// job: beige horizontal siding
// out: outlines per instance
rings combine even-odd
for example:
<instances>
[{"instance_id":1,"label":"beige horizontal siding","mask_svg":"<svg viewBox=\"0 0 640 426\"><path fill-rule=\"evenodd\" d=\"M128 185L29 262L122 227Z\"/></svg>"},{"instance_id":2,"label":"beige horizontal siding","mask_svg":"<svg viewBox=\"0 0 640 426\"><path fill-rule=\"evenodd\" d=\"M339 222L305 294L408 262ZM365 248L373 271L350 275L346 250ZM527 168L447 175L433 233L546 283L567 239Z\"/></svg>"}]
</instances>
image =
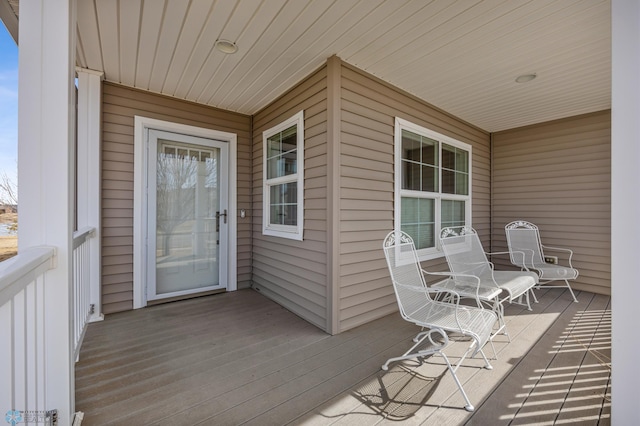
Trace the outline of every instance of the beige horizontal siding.
<instances>
[{"instance_id":1,"label":"beige horizontal siding","mask_svg":"<svg viewBox=\"0 0 640 426\"><path fill-rule=\"evenodd\" d=\"M347 330L397 310L397 306L381 246L383 238L394 227L394 131L395 117L399 117L472 145L473 159L473 182L472 187L473 223L488 246L490 223L490 146L488 134L453 117L359 70L343 64L341 71L340 175L339 248L339 331ZM447 271L446 262L441 258L424 264L427 269L435 271Z\"/></svg>"},{"instance_id":2,"label":"beige horizontal siding","mask_svg":"<svg viewBox=\"0 0 640 426\"><path fill-rule=\"evenodd\" d=\"M103 87L102 138L102 186L101 190L102 204L102 309L105 314L131 309L133 305L133 185L134 143L134 116L137 115L238 134L238 165L237 208L250 211L252 207L251 198L251 117L220 110L151 93L127 88L106 82ZM237 275L239 288L250 287L251 273L251 222L247 219L238 219Z\"/></svg>"},{"instance_id":3,"label":"beige horizontal siding","mask_svg":"<svg viewBox=\"0 0 640 426\"><path fill-rule=\"evenodd\" d=\"M493 135L493 156L494 160L493 177L493 251L506 250L505 224L518 219L531 221L539 227L544 245L569 248L574 251L573 264L580 271L580 275L573 286L578 289L610 295L610 242L611 142L610 111L605 111L497 133ZM507 268L507 259L501 259L498 264Z\"/></svg>"},{"instance_id":4,"label":"beige horizontal siding","mask_svg":"<svg viewBox=\"0 0 640 426\"><path fill-rule=\"evenodd\" d=\"M253 230L253 246L252 267L254 288L303 318L323 329L327 328L327 240L327 92L326 66L311 75L253 117ZM304 241L262 235L263 211L263 132L289 118L300 110L304 110Z\"/></svg>"}]
</instances>

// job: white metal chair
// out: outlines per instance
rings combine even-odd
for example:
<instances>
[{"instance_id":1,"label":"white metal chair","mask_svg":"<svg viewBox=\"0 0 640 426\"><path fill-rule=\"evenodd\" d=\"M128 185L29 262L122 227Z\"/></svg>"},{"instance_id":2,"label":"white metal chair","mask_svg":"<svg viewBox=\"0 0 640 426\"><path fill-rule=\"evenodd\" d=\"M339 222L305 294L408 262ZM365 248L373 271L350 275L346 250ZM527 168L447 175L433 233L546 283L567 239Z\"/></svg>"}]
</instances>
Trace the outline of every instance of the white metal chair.
<instances>
[{"instance_id":1,"label":"white metal chair","mask_svg":"<svg viewBox=\"0 0 640 426\"><path fill-rule=\"evenodd\" d=\"M442 285L457 292L461 297L474 297L478 302L491 303L499 319L499 327L496 334L503 330L505 335L509 338L504 317L504 301L511 303L525 296L528 310L531 310L529 292L538 282L538 275L529 271L495 271L492 264L488 260L477 233L473 228L464 226L457 232L452 228L443 229L440 236L440 242L450 269L451 278ZM482 294L494 296L490 289L501 289L505 295L502 299L498 294L493 297L482 297ZM489 254L508 254L505 252Z\"/></svg>"},{"instance_id":2,"label":"white metal chair","mask_svg":"<svg viewBox=\"0 0 640 426\"><path fill-rule=\"evenodd\" d=\"M407 233L391 231L384 240L383 246L400 312L405 320L427 329L417 334L413 340L415 344L401 356L388 359L381 368L386 371L391 362L424 357L437 354L443 357L466 403L464 408L468 411L475 410L455 373L470 352L472 357L480 352L485 362L485 368L493 369L481 348L489 341L497 316L493 311L480 308L459 305L459 298L453 293L453 303L436 301L429 294L434 291L427 287L420 266L413 241ZM443 351L450 343L450 333L458 333L471 339L471 343L457 364L453 367ZM427 345L422 349L418 349L423 343Z\"/></svg>"},{"instance_id":3,"label":"white metal chair","mask_svg":"<svg viewBox=\"0 0 640 426\"><path fill-rule=\"evenodd\" d=\"M539 285L555 281L564 281L566 285L552 286L545 286L551 288L568 288L575 302L578 302L568 280L575 280L579 274L578 270L573 267L572 262L573 251L569 249L545 246L541 242L539 231L538 227L532 223L520 220L512 222L506 225L505 229L510 255L511 263L524 269L530 269L534 270L539 274L540 280ZM557 252L563 252L568 254L568 267L557 264L547 263L545 260L545 254L544 249Z\"/></svg>"}]
</instances>

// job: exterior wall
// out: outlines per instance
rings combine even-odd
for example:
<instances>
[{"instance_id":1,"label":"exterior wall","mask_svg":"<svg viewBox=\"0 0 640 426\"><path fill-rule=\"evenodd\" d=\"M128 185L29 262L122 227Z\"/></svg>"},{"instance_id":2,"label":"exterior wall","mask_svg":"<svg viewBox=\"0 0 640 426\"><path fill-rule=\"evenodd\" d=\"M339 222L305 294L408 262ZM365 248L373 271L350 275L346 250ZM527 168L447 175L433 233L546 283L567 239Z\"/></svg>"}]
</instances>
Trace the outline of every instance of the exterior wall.
<instances>
[{"instance_id":1,"label":"exterior wall","mask_svg":"<svg viewBox=\"0 0 640 426\"><path fill-rule=\"evenodd\" d=\"M497 133L493 135L493 183L494 193L492 205L493 252L506 250L506 239L503 227L511 221L521 219L533 222L540 228L542 241L545 245L570 248L574 251L573 264L581 273L572 288L610 295L611 289L611 241L611 114L609 110ZM507 260L495 263L504 266Z\"/></svg>"},{"instance_id":2,"label":"exterior wall","mask_svg":"<svg viewBox=\"0 0 640 426\"><path fill-rule=\"evenodd\" d=\"M326 329L327 291L327 101L327 88L326 67L322 67L287 93L254 116L253 144L253 288L322 329ZM304 109L304 241L299 241L262 235L263 215L263 132L289 118Z\"/></svg>"},{"instance_id":3,"label":"exterior wall","mask_svg":"<svg viewBox=\"0 0 640 426\"><path fill-rule=\"evenodd\" d=\"M394 118L399 117L472 145L472 224L478 231L484 245L489 248L490 218L490 138L488 133L465 123L448 114L357 69L343 63L341 69L340 171L339 229L337 246L339 250L338 267L339 282L337 291L339 331L344 331L396 311L397 306L382 248L382 242L387 233L394 228ZM433 271L448 271L444 257L424 263L424 268Z\"/></svg>"},{"instance_id":4,"label":"exterior wall","mask_svg":"<svg viewBox=\"0 0 640 426\"><path fill-rule=\"evenodd\" d=\"M184 124L234 133L238 134L238 209L251 209L251 117L246 116L147 92L128 88L109 83L103 83L102 154L102 298L103 310L105 314L132 309L133 303L133 214L134 116L137 115ZM251 271L251 227L249 219L238 218L238 249L237 260L238 288L250 287Z\"/></svg>"}]
</instances>

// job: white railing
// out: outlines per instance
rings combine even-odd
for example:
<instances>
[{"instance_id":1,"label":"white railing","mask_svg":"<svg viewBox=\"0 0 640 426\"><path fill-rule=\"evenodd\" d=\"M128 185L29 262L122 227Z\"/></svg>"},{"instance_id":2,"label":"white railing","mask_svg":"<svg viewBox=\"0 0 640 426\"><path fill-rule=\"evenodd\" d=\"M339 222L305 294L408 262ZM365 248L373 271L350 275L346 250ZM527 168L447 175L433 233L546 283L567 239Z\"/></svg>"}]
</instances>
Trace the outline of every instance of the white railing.
<instances>
[{"instance_id":1,"label":"white railing","mask_svg":"<svg viewBox=\"0 0 640 426\"><path fill-rule=\"evenodd\" d=\"M74 232L73 239L72 273L73 281L74 323L74 356L76 360L78 359L81 345L90 317L93 312L93 307L90 300L91 254L89 240L96 229L91 227L87 227Z\"/></svg>"},{"instance_id":2,"label":"white railing","mask_svg":"<svg viewBox=\"0 0 640 426\"><path fill-rule=\"evenodd\" d=\"M45 410L47 366L47 346L45 342L47 324L45 320L46 309L56 309L46 304L47 286L44 273L53 267L55 249L48 247L34 247L22 251L15 257L0 263L0 341L3 345L0 354L0 405L11 409L27 407L31 410Z\"/></svg>"}]
</instances>

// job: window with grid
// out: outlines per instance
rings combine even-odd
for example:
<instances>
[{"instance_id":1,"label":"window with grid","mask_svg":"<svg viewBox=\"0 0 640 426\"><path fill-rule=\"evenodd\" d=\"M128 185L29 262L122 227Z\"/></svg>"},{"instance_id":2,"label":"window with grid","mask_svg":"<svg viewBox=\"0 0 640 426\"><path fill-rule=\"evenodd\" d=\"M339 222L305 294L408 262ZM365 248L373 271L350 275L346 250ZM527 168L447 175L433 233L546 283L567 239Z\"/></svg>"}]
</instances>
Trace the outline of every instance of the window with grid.
<instances>
[{"instance_id":1,"label":"window with grid","mask_svg":"<svg viewBox=\"0 0 640 426\"><path fill-rule=\"evenodd\" d=\"M263 193L263 234L299 240L303 238L303 160L304 156L303 149L304 134L303 125L303 112L301 111L291 118L272 128L263 132L263 147L264 155L263 180L264 184Z\"/></svg>"},{"instance_id":2,"label":"window with grid","mask_svg":"<svg viewBox=\"0 0 640 426\"><path fill-rule=\"evenodd\" d=\"M459 228L465 225L471 225L471 175L470 171L471 157L471 146L449 137L396 117L395 142L396 165L395 170L395 227L407 233L413 238L421 260L442 256L438 246L438 236L441 230L447 227Z\"/></svg>"}]
</instances>

